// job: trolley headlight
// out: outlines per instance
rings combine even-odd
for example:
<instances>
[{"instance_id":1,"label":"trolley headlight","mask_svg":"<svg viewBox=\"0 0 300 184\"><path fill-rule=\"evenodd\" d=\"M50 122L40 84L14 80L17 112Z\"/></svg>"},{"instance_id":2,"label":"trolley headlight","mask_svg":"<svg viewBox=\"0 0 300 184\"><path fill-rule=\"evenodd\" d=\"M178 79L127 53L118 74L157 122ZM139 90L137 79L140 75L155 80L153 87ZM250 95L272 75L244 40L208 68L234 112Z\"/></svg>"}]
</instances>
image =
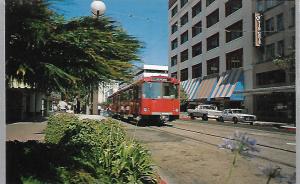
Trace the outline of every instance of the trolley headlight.
<instances>
[{"instance_id":1,"label":"trolley headlight","mask_svg":"<svg viewBox=\"0 0 300 184\"><path fill-rule=\"evenodd\" d=\"M175 111L178 112L179 112L179 109L176 108Z\"/></svg>"},{"instance_id":2,"label":"trolley headlight","mask_svg":"<svg viewBox=\"0 0 300 184\"><path fill-rule=\"evenodd\" d=\"M149 109L145 107L144 110L144 112L147 112L148 110Z\"/></svg>"}]
</instances>

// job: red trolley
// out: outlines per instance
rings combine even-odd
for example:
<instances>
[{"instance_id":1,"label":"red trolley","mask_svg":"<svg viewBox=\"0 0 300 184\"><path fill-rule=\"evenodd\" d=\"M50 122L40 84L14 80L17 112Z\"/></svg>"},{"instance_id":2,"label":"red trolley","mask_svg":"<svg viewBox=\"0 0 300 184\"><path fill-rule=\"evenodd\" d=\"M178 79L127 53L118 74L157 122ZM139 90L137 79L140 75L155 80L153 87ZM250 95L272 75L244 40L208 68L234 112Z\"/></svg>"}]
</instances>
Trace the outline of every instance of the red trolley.
<instances>
[{"instance_id":1,"label":"red trolley","mask_svg":"<svg viewBox=\"0 0 300 184\"><path fill-rule=\"evenodd\" d=\"M152 76L150 77L146 77L139 80L130 85L129 85L118 91L109 97L109 101L111 102L111 107L110 105L112 115L115 116L127 119L135 119L145 121L149 120L159 122L171 121L179 118L180 109L179 88L180 81L175 78L160 76Z\"/></svg>"}]
</instances>

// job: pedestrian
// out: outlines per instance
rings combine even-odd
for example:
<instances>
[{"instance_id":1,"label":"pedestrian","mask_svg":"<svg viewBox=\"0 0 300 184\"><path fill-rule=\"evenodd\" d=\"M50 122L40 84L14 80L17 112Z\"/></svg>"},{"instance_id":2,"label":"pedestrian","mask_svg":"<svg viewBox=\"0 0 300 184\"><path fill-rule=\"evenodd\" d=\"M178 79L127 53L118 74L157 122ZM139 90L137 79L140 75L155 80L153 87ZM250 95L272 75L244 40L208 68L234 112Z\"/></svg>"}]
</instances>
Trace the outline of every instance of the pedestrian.
<instances>
[{"instance_id":1,"label":"pedestrian","mask_svg":"<svg viewBox=\"0 0 300 184\"><path fill-rule=\"evenodd\" d=\"M80 114L80 101L78 95L76 98L76 111L74 111L78 114Z\"/></svg>"},{"instance_id":2,"label":"pedestrian","mask_svg":"<svg viewBox=\"0 0 300 184\"><path fill-rule=\"evenodd\" d=\"M59 100L58 107L59 111L64 112L66 112L68 108L68 106L67 101L66 103L64 99L63 98L60 102Z\"/></svg>"}]
</instances>

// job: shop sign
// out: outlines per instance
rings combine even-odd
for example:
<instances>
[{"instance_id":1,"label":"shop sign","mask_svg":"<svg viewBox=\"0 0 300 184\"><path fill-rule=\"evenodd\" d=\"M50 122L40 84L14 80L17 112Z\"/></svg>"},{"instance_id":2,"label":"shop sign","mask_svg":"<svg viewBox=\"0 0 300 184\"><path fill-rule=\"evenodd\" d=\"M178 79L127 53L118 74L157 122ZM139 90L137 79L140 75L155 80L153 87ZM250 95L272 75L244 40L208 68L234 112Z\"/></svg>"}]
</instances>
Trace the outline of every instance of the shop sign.
<instances>
[{"instance_id":1,"label":"shop sign","mask_svg":"<svg viewBox=\"0 0 300 184\"><path fill-rule=\"evenodd\" d=\"M263 19L263 15L260 13L255 13L255 21L254 19L255 23L255 46L258 47L262 46L262 37L263 37L262 33L262 29L263 25L262 26Z\"/></svg>"}]
</instances>

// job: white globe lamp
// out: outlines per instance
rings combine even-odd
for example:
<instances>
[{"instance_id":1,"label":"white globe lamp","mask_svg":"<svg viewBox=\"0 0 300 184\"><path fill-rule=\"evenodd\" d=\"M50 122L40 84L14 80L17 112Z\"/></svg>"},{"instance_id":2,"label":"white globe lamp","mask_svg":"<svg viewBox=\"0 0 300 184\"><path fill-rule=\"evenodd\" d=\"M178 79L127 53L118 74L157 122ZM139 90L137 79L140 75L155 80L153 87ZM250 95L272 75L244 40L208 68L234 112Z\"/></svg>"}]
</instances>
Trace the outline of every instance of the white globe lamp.
<instances>
[{"instance_id":1,"label":"white globe lamp","mask_svg":"<svg viewBox=\"0 0 300 184\"><path fill-rule=\"evenodd\" d=\"M91 5L91 9L93 14L98 17L99 16L103 14L104 14L105 10L106 10L106 6L103 2L99 0L96 0L92 2Z\"/></svg>"}]
</instances>

